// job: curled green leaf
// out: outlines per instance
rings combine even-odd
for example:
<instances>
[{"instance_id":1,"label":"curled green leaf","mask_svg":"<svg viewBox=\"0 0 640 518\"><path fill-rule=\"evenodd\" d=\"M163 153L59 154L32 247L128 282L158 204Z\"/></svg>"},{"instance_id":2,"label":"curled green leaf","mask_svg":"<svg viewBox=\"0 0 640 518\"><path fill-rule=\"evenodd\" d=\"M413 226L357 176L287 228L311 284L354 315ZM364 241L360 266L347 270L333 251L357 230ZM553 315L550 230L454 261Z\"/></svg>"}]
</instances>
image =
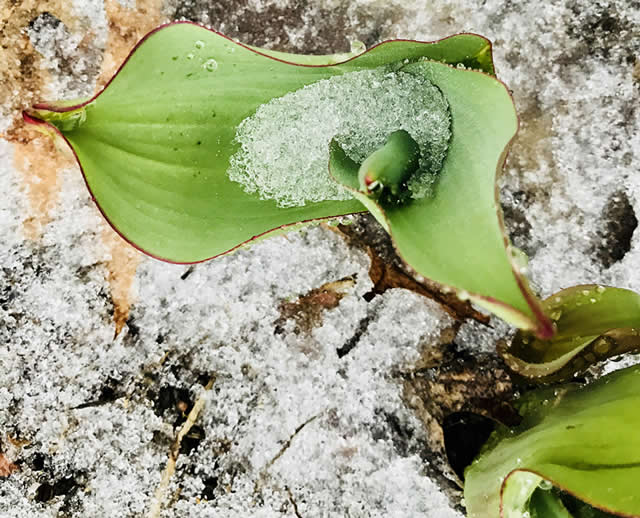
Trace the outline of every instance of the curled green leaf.
<instances>
[{"instance_id":1,"label":"curled green leaf","mask_svg":"<svg viewBox=\"0 0 640 518\"><path fill-rule=\"evenodd\" d=\"M640 346L640 295L630 290L596 285L580 285L560 291L543 301L543 309L553 320L556 331L551 340L543 340L519 330L510 346L502 344L499 351L507 364L513 371L534 381L547 382L570 379L575 373L582 372L595 363L614 356L638 350Z\"/></svg>"},{"instance_id":2,"label":"curled green leaf","mask_svg":"<svg viewBox=\"0 0 640 518\"><path fill-rule=\"evenodd\" d=\"M515 430L502 429L491 438L484 451L465 472L465 499L469 518L524 518L528 516L544 517L573 518L562 505L557 494L549 491L552 486L572 495L592 508L616 515L632 517L640 517L640 494L637 489L640 478L640 414L637 410L640 403L640 367L635 366L609 375L588 386L578 387L574 385L528 393L519 404L524 420Z\"/></svg>"},{"instance_id":3,"label":"curled green leaf","mask_svg":"<svg viewBox=\"0 0 640 518\"><path fill-rule=\"evenodd\" d=\"M113 228L132 244L150 255L168 261L185 263L201 261L219 255L276 230L300 223L363 211L362 205L353 200L310 203L302 207L281 208L273 201L250 194L226 176L231 156L237 151L236 130L240 123L267 102L321 80L353 72L425 58L476 66L489 73L493 72L489 42L480 36L463 34L432 43L397 40L381 44L356 57L349 55L311 56L289 54L245 46L211 30L186 22L177 22L154 30L139 43L114 77L97 96L81 102L41 103L26 115L24 119L65 140L77 158L89 188L100 209Z\"/></svg>"},{"instance_id":4,"label":"curled green leaf","mask_svg":"<svg viewBox=\"0 0 640 518\"><path fill-rule=\"evenodd\" d=\"M358 172L360 190L369 195L373 195L387 189L393 196L398 197L402 191L407 189L407 182L412 175L416 173L419 166L420 149L418 144L406 130L397 130L389 135L384 146L380 148L367 157L361 165Z\"/></svg>"},{"instance_id":5,"label":"curled green leaf","mask_svg":"<svg viewBox=\"0 0 640 518\"><path fill-rule=\"evenodd\" d=\"M336 140L330 146L330 169L332 176L366 206L390 234L399 253L417 272L456 291L460 298L470 300L523 329L527 329L542 337L551 337L553 329L537 298L532 294L522 272L521 255L509 244L502 225L500 205L496 199L496 181L501 171L507 148L517 129L517 119L511 98L504 85L488 75L471 70L462 70L434 62L422 61L402 66L402 72L423 77L439 87L449 104L452 132L446 159L436 181L432 195L399 204L390 204L370 197L358 180L359 165L349 158Z\"/></svg>"},{"instance_id":6,"label":"curled green leaf","mask_svg":"<svg viewBox=\"0 0 640 518\"><path fill-rule=\"evenodd\" d=\"M505 86L494 78L490 43L479 35L463 34L430 43L400 40L382 43L357 56L301 56L253 48L235 42L218 33L190 23L174 23L146 35L102 92L90 99L75 104L67 102L36 105L24 118L65 141L75 154L94 199L113 228L136 247L157 258L175 262L203 261L293 225L368 210L389 230L403 258L421 274L440 283L516 325L546 338L553 332L548 319L530 290L504 234L494 183L518 124L513 103ZM382 208L368 196L346 195L341 187L327 179L325 188L337 191L328 198L318 197L316 188L306 200L277 199L255 191L253 184L236 181L234 167L246 165L238 135L249 121L280 100L319 86L324 81L334 82L322 91L329 97L338 85L371 84L353 102L369 99L379 82L392 82L398 95L388 102L368 103L369 108L383 109L406 96L405 86L423 94L432 104L451 108L451 140L446 127L444 164L430 196L427 181L417 186L406 180L411 163L395 173L379 171L375 174L389 184L387 190L401 192L404 181L421 192L394 208ZM256 146L254 156L277 157L281 148ZM296 139L314 142L316 129L310 123ZM420 162L438 169L443 162L423 155ZM327 174L326 162L312 174ZM354 136L331 135L343 143ZM431 131L428 120L416 128ZM399 105L410 116L412 106ZM275 123L268 133L279 133ZM400 128L392 126L383 137ZM399 106L389 106L391 116ZM427 139L423 145L438 147ZM330 137L322 147L326 153ZM300 165L305 157L292 161ZM296 121L296 113L286 121ZM257 142L251 134L249 144Z\"/></svg>"}]
</instances>

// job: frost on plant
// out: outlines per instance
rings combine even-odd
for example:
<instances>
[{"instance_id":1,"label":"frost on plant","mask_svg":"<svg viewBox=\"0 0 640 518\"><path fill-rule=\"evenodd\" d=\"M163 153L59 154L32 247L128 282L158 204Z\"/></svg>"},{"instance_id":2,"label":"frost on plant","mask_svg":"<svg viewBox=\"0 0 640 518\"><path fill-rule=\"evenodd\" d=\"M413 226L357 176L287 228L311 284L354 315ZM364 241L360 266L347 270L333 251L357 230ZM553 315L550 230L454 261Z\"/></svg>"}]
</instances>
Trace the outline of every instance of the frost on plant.
<instances>
[{"instance_id":1,"label":"frost on plant","mask_svg":"<svg viewBox=\"0 0 640 518\"><path fill-rule=\"evenodd\" d=\"M309 202L351 199L352 195L330 177L328 170L330 140L335 138L351 159L359 163L375 150L384 144L389 134L397 130L406 130L420 146L419 170L409 183L413 198L421 198L428 195L445 158L450 134L450 120L447 101L439 89L426 78L385 67L374 69L348 73L317 82L260 106L254 115L246 119L237 128L236 139L241 148L232 157L228 173L231 180L241 183L247 192L257 192L262 198L275 199L281 207L304 205Z\"/></svg>"},{"instance_id":2,"label":"frost on plant","mask_svg":"<svg viewBox=\"0 0 640 518\"><path fill-rule=\"evenodd\" d=\"M398 40L382 43L356 57L290 55L246 47L202 27L178 23L153 31L138 46L104 91L86 102L37 105L26 120L65 139L77 157L91 193L112 226L129 241L153 256L179 263L206 260L293 225L370 210L390 233L402 258L418 272L517 325L544 337L552 334L548 318L509 255L496 201L495 180L518 125L513 102L505 86L494 78L489 41L477 35L462 34L431 43ZM395 172L375 170L384 162L389 136L405 134L420 149L417 167L413 163L414 147L396 148L410 167ZM385 203L385 197L359 191L358 166L372 166L369 188L386 182L391 192L401 187L404 203ZM342 149L347 164L332 163L331 146ZM79 125L63 124L78 114Z\"/></svg>"}]
</instances>

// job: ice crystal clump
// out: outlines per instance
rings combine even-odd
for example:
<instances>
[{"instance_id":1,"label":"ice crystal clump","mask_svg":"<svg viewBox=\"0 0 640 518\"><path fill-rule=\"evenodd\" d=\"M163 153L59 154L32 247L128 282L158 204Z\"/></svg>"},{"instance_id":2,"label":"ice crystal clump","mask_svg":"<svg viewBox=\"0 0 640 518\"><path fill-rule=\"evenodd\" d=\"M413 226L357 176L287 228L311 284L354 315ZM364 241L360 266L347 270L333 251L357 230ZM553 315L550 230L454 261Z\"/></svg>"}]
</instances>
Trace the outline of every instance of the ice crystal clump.
<instances>
[{"instance_id":1,"label":"ice crystal clump","mask_svg":"<svg viewBox=\"0 0 640 518\"><path fill-rule=\"evenodd\" d=\"M386 68L354 72L320 81L262 105L253 116L244 120L237 129L236 137L241 149L232 157L228 173L231 180L241 183L247 192L258 192L263 199L275 199L281 207L301 206L307 203L328 200L347 200L351 195L330 178L328 171L329 143L335 137L350 157L359 164L371 153L384 144L389 134L398 129L404 129L418 142L421 152L420 169L408 184L414 198L424 197L428 194L446 155L450 133L450 119L447 102L438 88L425 78Z\"/></svg>"}]
</instances>

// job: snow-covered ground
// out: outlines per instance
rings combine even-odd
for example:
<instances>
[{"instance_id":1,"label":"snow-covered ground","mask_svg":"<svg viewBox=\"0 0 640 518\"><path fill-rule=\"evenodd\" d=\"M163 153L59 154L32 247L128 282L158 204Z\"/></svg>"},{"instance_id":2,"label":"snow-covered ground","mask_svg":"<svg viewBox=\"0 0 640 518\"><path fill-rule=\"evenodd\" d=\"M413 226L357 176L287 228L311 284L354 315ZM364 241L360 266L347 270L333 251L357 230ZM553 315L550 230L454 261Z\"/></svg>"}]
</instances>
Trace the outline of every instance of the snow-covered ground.
<instances>
[{"instance_id":1,"label":"snow-covered ground","mask_svg":"<svg viewBox=\"0 0 640 518\"><path fill-rule=\"evenodd\" d=\"M543 296L578 283L610 284L640 291L640 235L636 229L640 207L640 6L637 1L424 1L177 0L73 0L27 0L0 7L0 73L1 127L8 139L0 141L0 381L0 517L197 517L456 517L462 512L455 491L437 473L436 459L428 449L435 432L407 398L406 375L422 365L424 358L452 340L469 355L491 352L504 329L468 322L459 327L437 303L400 288L363 299L371 287L368 255L324 225L268 240L235 254L192 267L171 265L140 256L112 235L89 198L77 167L64 161L43 141L17 131L14 120L31 95L53 98L85 96L106 79L128 48L152 26L171 19L186 18L207 24L239 40L276 49L312 53L346 52L355 38L370 45L392 37L432 40L457 32L474 31L492 39L498 76L511 88L521 120L521 132L511 152L502 182L503 203L512 240L529 254L531 281ZM195 421L181 444L174 471L163 483L176 435L190 412ZM340 279L341 292L332 299L298 298Z\"/></svg>"}]
</instances>

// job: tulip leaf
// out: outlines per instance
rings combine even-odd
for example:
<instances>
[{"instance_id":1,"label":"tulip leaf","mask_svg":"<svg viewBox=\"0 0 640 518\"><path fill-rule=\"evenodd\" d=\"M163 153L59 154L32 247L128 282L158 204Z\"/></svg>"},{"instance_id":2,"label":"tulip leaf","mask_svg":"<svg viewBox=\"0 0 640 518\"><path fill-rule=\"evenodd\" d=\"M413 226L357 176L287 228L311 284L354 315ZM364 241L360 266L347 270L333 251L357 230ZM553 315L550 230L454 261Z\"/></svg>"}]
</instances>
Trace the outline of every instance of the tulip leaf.
<instances>
[{"instance_id":1,"label":"tulip leaf","mask_svg":"<svg viewBox=\"0 0 640 518\"><path fill-rule=\"evenodd\" d=\"M55 132L69 144L81 167L89 189L106 219L125 239L152 256L175 262L198 262L292 226L369 209L391 233L402 256L418 272L454 290L518 326L549 337L550 323L530 291L503 233L499 206L495 197L495 179L502 166L507 146L518 128L512 100L504 86L494 78L489 41L477 35L462 34L431 43L400 40L382 43L359 55L303 56L247 47L210 30L188 23L175 23L155 30L142 40L104 90L95 97L78 104L63 102L37 105L24 119L49 132ZM420 77L425 85L435 85L450 107L452 137L433 197L414 199L400 207L381 207L354 192L351 199L306 202L303 206L282 206L230 180L230 165L239 148L237 129L267 103L325 79L383 67ZM380 171L380 178L401 178L403 174Z\"/></svg>"},{"instance_id":2,"label":"tulip leaf","mask_svg":"<svg viewBox=\"0 0 640 518\"><path fill-rule=\"evenodd\" d=\"M227 175L230 158L238 148L234 140L238 124L253 114L260 105L317 81L350 72L426 58L481 68L485 73L493 73L489 41L479 36L463 34L432 43L397 40L381 44L360 55L301 56L248 47L233 41L216 32L190 23L174 23L155 30L141 41L109 84L96 97L76 105L66 102L37 105L25 120L36 123L43 121L51 123L72 148L80 164L88 186L100 209L113 228L127 240L150 255L174 262L198 262L226 252L277 229L303 222L358 212L365 210L356 200L309 203L302 207L281 208L273 201L245 192L240 184L230 181Z\"/></svg>"},{"instance_id":3,"label":"tulip leaf","mask_svg":"<svg viewBox=\"0 0 640 518\"><path fill-rule=\"evenodd\" d=\"M419 62L406 65L400 70L427 78L441 89L450 106L452 133L446 159L435 186L433 195L399 204L384 203L363 191L358 181L359 164L350 159L334 140L330 149L330 172L336 180L351 191L354 197L367 207L389 232L399 253L417 272L458 292L461 298L469 299L521 328L531 330L541 336L551 336L550 323L520 272L519 256L507 241L501 219L501 211L496 198L495 180L502 168L506 150L517 129L517 119L512 100L504 85L487 75L471 70L462 70L434 62Z\"/></svg>"},{"instance_id":4,"label":"tulip leaf","mask_svg":"<svg viewBox=\"0 0 640 518\"><path fill-rule=\"evenodd\" d=\"M637 410L640 403L640 367L635 366L610 374L587 386L569 385L559 388L535 391L523 397L518 408L524 420L515 430L501 429L490 438L484 450L465 472L465 499L469 518L523 518L527 516L569 518L608 516L604 513L633 517L640 517L640 494L637 489L640 482L640 414ZM578 513L565 514L557 489L570 494L582 503ZM557 490L550 492L553 485Z\"/></svg>"},{"instance_id":5,"label":"tulip leaf","mask_svg":"<svg viewBox=\"0 0 640 518\"><path fill-rule=\"evenodd\" d=\"M551 340L540 339L520 330L509 347L502 347L500 352L507 364L514 372L538 382L547 382L570 379L575 373L583 371L596 362L615 356L640 349L640 295L630 290L596 285L582 285L560 291L543 301L543 310L553 319L556 332Z\"/></svg>"}]
</instances>

